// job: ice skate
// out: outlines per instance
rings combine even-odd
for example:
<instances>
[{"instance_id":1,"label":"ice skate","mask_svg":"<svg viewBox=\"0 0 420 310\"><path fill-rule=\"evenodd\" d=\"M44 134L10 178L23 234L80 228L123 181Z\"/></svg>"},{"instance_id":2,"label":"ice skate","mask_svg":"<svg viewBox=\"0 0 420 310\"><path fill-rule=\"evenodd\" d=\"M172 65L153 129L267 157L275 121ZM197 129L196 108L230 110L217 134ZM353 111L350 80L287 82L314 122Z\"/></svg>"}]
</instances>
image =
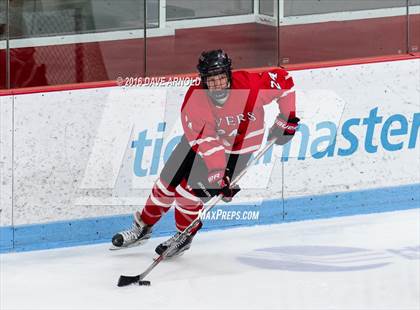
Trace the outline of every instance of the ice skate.
<instances>
[{"instance_id":1,"label":"ice skate","mask_svg":"<svg viewBox=\"0 0 420 310\"><path fill-rule=\"evenodd\" d=\"M191 247L192 241L196 233L200 230L202 226L201 220L196 226L194 233L183 234L180 232L178 232L173 236L156 247L155 252L160 256L164 251L170 247L173 248L166 254L166 258L168 258L181 255L187 250Z\"/></svg>"},{"instance_id":2,"label":"ice skate","mask_svg":"<svg viewBox=\"0 0 420 310\"><path fill-rule=\"evenodd\" d=\"M147 225L141 220L140 213L136 211L134 218L133 224L131 229L120 232L114 235L112 239L112 246L109 250L117 250L137 246L145 243L151 236L152 230L152 226Z\"/></svg>"},{"instance_id":3,"label":"ice skate","mask_svg":"<svg viewBox=\"0 0 420 310\"><path fill-rule=\"evenodd\" d=\"M181 255L187 250L191 247L191 245L194 235L189 234L185 234L181 236L181 232L177 232L174 236L164 242L160 244L156 247L155 252L159 255L160 255L171 246L171 250L166 254L166 258L170 258Z\"/></svg>"}]
</instances>

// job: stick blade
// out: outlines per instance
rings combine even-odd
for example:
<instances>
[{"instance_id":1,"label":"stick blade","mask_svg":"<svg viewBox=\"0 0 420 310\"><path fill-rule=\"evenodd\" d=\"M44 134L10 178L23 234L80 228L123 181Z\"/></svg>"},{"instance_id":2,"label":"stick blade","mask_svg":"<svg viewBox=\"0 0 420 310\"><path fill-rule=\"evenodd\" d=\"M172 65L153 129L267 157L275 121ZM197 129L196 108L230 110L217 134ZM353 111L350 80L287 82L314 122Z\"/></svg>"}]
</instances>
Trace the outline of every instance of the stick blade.
<instances>
[{"instance_id":1,"label":"stick blade","mask_svg":"<svg viewBox=\"0 0 420 310\"><path fill-rule=\"evenodd\" d=\"M118 281L117 287L122 287L130 285L136 283L138 283L140 279L140 275L134 276L127 276L121 275Z\"/></svg>"}]
</instances>

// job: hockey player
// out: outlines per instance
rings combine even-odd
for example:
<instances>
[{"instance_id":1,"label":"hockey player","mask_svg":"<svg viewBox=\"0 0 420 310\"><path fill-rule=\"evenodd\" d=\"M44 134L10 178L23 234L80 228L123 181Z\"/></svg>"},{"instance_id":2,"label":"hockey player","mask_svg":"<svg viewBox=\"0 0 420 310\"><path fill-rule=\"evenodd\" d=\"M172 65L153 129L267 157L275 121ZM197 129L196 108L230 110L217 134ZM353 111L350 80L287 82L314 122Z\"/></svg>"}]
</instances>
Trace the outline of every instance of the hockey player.
<instances>
[{"instance_id":1,"label":"hockey player","mask_svg":"<svg viewBox=\"0 0 420 310\"><path fill-rule=\"evenodd\" d=\"M295 114L295 94L293 88L294 84L290 75L284 69L274 69L269 72L253 73L231 70L231 60L225 52L219 49L201 53L197 66L201 79L200 85L190 87L185 96L181 111L181 117L184 135L163 168L142 211L134 213L134 221L131 229L118 233L111 239L115 249L129 247L141 244L150 238L154 224L174 205L177 233L168 240L158 245L155 251L160 255L175 241L173 253L167 253L167 257L178 255L189 249L194 236L202 225L200 220L190 233L180 240L176 240L178 236L198 215L204 203L211 197L222 193L224 201L229 202L240 189L231 187L231 180L244 169L253 152L260 148L264 134L264 111L263 106L277 99L280 112L269 131L268 140L275 139L275 144L282 145L288 142L294 136L299 120Z\"/></svg>"}]
</instances>

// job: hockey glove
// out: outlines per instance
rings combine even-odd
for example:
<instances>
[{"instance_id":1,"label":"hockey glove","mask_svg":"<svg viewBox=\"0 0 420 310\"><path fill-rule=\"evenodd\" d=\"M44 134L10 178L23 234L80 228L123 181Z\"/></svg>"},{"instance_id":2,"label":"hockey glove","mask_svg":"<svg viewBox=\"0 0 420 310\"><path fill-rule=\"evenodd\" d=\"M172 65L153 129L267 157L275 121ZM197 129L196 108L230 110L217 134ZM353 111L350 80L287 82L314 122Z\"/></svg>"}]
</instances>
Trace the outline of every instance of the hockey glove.
<instances>
[{"instance_id":1,"label":"hockey glove","mask_svg":"<svg viewBox=\"0 0 420 310\"><path fill-rule=\"evenodd\" d=\"M240 191L240 186L236 185L232 187L228 171L228 168L227 171L220 170L214 171L209 172L208 177L208 182L212 185L217 187L216 191L216 195L222 194L223 195L222 200L225 202L231 202L233 197Z\"/></svg>"},{"instance_id":2,"label":"hockey glove","mask_svg":"<svg viewBox=\"0 0 420 310\"><path fill-rule=\"evenodd\" d=\"M299 124L300 119L296 117L287 119L282 113L279 113L274 123L270 129L268 137L268 141L275 139L275 144L279 145L283 145L290 141L293 137L298 127L298 122Z\"/></svg>"}]
</instances>

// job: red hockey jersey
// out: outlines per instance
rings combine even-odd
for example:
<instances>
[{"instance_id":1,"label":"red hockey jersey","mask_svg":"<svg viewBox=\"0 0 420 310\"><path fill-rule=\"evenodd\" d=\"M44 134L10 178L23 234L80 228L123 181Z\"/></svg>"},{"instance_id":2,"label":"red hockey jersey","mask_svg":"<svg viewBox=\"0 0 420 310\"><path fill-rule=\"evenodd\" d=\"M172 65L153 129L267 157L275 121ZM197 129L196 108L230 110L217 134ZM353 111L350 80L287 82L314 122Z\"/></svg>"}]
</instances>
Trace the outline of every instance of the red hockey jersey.
<instances>
[{"instance_id":1,"label":"red hockey jersey","mask_svg":"<svg viewBox=\"0 0 420 310\"><path fill-rule=\"evenodd\" d=\"M280 111L287 117L295 117L295 94L293 89L294 83L288 72L282 69L275 69L268 72L258 73L251 73L244 71L237 71L232 73L232 81L229 97L222 107L215 106L201 85L190 87L184 99L181 112L181 119L185 135L194 151L202 157L209 171L218 170L224 170L226 166L226 158L225 153L232 154L244 154L254 152L260 148L264 134L264 111L263 106L270 103L276 98Z\"/></svg>"}]
</instances>

